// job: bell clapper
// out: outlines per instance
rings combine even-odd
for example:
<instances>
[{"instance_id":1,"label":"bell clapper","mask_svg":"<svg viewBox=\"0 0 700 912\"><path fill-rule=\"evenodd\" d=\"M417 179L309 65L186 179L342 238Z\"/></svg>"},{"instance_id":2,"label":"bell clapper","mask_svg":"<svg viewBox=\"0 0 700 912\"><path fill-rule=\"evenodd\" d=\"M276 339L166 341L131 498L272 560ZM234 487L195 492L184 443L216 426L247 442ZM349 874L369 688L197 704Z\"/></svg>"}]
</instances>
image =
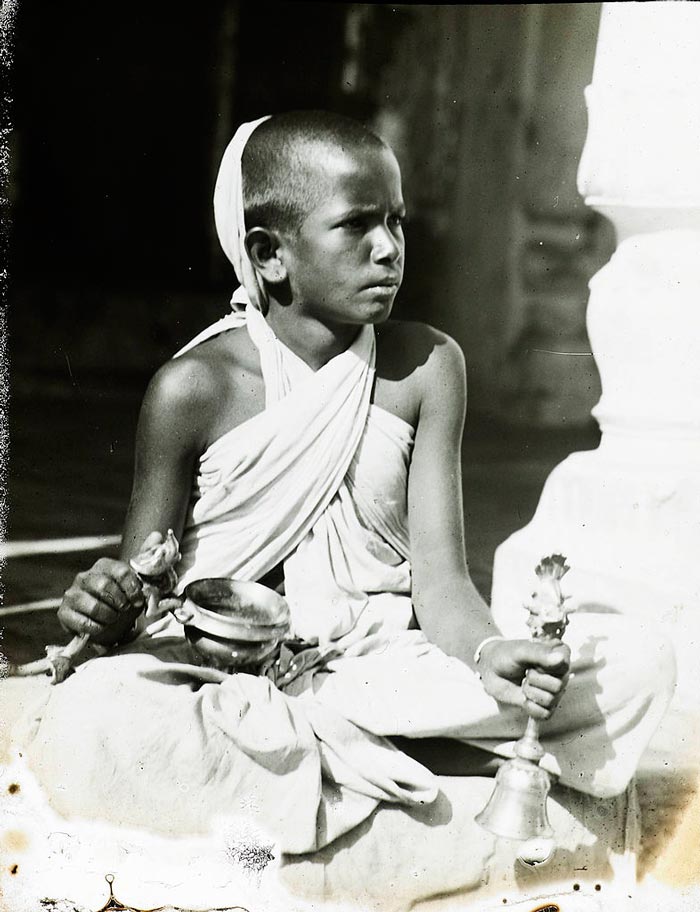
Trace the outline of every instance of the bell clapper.
<instances>
[{"instance_id":1,"label":"bell clapper","mask_svg":"<svg viewBox=\"0 0 700 912\"><path fill-rule=\"evenodd\" d=\"M518 861L527 867L538 867L547 863L552 857L555 847L553 839L542 837L537 837L524 842L519 846L517 854Z\"/></svg>"}]
</instances>

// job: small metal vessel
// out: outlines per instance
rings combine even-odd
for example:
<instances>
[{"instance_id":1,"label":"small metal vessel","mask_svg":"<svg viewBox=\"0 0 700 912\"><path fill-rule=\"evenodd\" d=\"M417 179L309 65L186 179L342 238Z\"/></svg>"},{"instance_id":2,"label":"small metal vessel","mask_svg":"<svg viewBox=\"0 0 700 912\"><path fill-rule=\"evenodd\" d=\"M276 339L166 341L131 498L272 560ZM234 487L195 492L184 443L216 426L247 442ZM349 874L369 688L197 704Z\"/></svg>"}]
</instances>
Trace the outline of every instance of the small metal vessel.
<instances>
[{"instance_id":1,"label":"small metal vessel","mask_svg":"<svg viewBox=\"0 0 700 912\"><path fill-rule=\"evenodd\" d=\"M290 613L286 600L275 591L258 583L220 578L196 580L185 588L183 602L173 613L178 621L183 624L186 637L195 651L206 664L226 671L245 671L255 673L263 662L272 656L282 640L289 632Z\"/></svg>"}]
</instances>

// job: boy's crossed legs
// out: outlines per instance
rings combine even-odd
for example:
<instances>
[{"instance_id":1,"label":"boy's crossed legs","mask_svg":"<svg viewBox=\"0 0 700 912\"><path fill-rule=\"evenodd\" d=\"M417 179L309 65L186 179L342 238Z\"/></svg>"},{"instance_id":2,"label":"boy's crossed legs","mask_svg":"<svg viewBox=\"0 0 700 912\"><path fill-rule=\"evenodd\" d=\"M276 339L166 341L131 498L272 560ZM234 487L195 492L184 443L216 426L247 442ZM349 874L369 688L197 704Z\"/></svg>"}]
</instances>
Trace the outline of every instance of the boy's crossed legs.
<instances>
[{"instance_id":1,"label":"boy's crossed legs","mask_svg":"<svg viewBox=\"0 0 700 912\"><path fill-rule=\"evenodd\" d=\"M549 720L541 723L542 742L547 752L543 763L564 785L604 798L621 793L634 775L641 755L668 707L675 685L675 661L672 648L666 638L620 615L583 613L573 616L565 638L572 651L571 675L560 703ZM477 675L458 659L451 658L427 642L420 631L406 631L389 639L378 637L364 644L372 652L344 657L331 663L331 673L315 676L314 697L373 734L414 738L448 737L503 756L512 756L513 743L524 733L527 716L518 706L500 706L485 692Z\"/></svg>"}]
</instances>

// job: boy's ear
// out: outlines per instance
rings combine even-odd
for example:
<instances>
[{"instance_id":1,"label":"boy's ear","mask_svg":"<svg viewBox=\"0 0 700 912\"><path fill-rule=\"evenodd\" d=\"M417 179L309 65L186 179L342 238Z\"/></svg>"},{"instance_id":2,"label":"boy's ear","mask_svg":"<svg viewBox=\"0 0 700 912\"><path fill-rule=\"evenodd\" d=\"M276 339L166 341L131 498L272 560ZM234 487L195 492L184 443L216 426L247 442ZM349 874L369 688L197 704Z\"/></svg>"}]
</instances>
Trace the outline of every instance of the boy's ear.
<instances>
[{"instance_id":1,"label":"boy's ear","mask_svg":"<svg viewBox=\"0 0 700 912\"><path fill-rule=\"evenodd\" d=\"M287 277L287 272L283 262L279 255L280 239L276 232L262 227L257 227L249 230L246 235L245 242L247 252L253 264L267 282L274 284L284 281Z\"/></svg>"}]
</instances>

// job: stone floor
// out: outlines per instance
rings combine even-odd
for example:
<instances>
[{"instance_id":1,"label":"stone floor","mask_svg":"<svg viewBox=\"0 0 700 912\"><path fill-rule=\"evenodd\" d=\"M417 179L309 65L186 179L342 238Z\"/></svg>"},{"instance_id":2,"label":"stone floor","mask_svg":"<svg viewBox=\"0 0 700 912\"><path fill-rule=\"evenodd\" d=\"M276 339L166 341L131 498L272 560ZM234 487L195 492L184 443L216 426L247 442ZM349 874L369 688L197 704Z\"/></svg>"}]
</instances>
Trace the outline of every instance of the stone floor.
<instances>
[{"instance_id":1,"label":"stone floor","mask_svg":"<svg viewBox=\"0 0 700 912\"><path fill-rule=\"evenodd\" d=\"M12 384L9 460L9 510L7 538L13 540L111 534L119 531L129 496L133 442L138 409L145 382L132 378L97 378L70 385L50 377L17 377ZM478 588L488 596L494 549L512 532L526 524L534 512L542 485L552 468L571 451L594 448L599 440L595 429L545 431L507 430L484 421L471 420L466 429L463 465L466 530L471 569ZM693 793L694 773L677 769L674 753L667 749L668 739L677 735L687 720L674 718L653 742L638 777L645 833L640 868L648 871L677 826L681 815ZM19 558L8 561L3 572L4 602L7 606L59 595L92 557L83 553ZM66 641L51 611L9 617L4 620L3 650L13 662L38 657L45 643Z\"/></svg>"}]
</instances>

